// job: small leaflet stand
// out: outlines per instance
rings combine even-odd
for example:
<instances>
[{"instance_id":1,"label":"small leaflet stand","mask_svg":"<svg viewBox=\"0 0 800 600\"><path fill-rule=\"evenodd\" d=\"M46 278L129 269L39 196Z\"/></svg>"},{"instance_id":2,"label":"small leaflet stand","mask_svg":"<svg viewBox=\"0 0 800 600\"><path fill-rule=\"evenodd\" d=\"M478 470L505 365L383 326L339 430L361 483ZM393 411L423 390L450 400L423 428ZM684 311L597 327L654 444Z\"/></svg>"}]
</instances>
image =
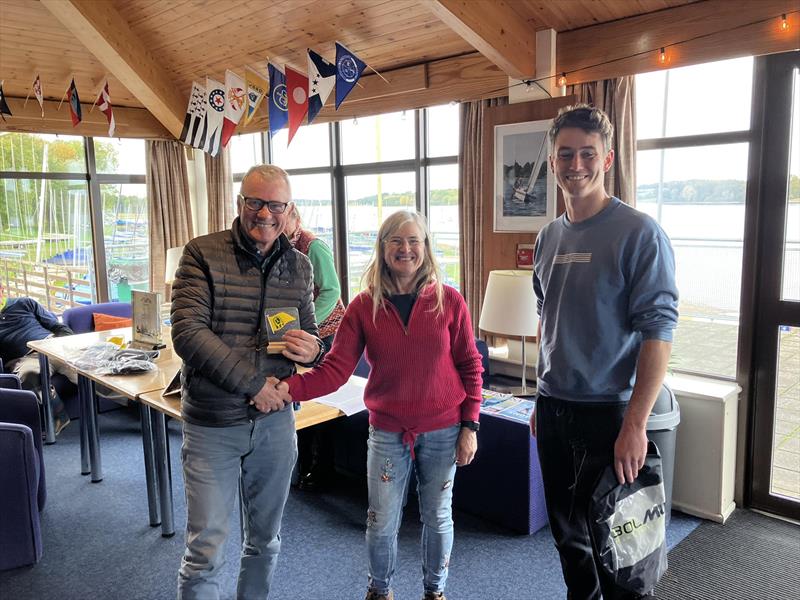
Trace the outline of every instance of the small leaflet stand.
<instances>
[{"instance_id":1,"label":"small leaflet stand","mask_svg":"<svg viewBox=\"0 0 800 600\"><path fill-rule=\"evenodd\" d=\"M147 350L157 350L165 348L162 337L160 311L161 302L159 293L132 290L132 319L133 339L131 344L132 348Z\"/></svg>"}]
</instances>

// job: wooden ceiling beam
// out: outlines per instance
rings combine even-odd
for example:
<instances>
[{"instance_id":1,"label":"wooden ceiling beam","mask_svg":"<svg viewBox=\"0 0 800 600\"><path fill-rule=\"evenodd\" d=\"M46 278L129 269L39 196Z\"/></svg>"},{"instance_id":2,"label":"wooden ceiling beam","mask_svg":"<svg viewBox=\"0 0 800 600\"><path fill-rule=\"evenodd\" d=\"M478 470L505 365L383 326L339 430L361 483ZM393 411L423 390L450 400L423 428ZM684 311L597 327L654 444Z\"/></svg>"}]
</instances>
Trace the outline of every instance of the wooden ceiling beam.
<instances>
[{"instance_id":1,"label":"wooden ceiling beam","mask_svg":"<svg viewBox=\"0 0 800 600\"><path fill-rule=\"evenodd\" d=\"M751 55L755 56L792 50L800 47L800 15L797 11L797 0L707 0L557 34L556 66L557 73L567 73L568 84L594 81ZM779 27L781 13L786 13L790 23L789 31L781 31ZM667 63L659 64L658 50L665 47Z\"/></svg>"},{"instance_id":2,"label":"wooden ceiling beam","mask_svg":"<svg viewBox=\"0 0 800 600\"><path fill-rule=\"evenodd\" d=\"M175 138L179 137L182 129L187 100L179 94L171 78L147 50L145 45L132 31L127 23L110 2L101 2L94 0L40 0L43 5L113 74L122 85L130 91Z\"/></svg>"},{"instance_id":3,"label":"wooden ceiling beam","mask_svg":"<svg viewBox=\"0 0 800 600\"><path fill-rule=\"evenodd\" d=\"M535 31L528 26L526 21L504 0L425 0L425 3L438 18L510 77L518 79L526 79L535 76Z\"/></svg>"},{"instance_id":4,"label":"wooden ceiling beam","mask_svg":"<svg viewBox=\"0 0 800 600\"><path fill-rule=\"evenodd\" d=\"M4 122L0 121L0 131L103 137L108 137L108 122L106 116L97 109L91 112L91 103L81 103L83 120L76 128L72 125L68 103L65 101L58 111L60 102L44 100L45 115L43 119L38 102L32 97L24 107L22 99L8 99L13 115ZM113 109L116 127L114 137L122 138L155 139L174 139L173 135L144 108L115 107Z\"/></svg>"}]
</instances>

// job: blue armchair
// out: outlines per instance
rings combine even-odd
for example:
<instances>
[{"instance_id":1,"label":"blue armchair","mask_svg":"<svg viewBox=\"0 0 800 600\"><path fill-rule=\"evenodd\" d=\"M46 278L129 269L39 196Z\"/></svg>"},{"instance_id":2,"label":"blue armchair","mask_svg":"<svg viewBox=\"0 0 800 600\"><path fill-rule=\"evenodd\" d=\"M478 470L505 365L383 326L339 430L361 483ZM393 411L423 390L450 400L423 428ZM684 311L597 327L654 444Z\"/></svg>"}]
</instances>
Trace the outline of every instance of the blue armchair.
<instances>
[{"instance_id":1,"label":"blue armchair","mask_svg":"<svg viewBox=\"0 0 800 600\"><path fill-rule=\"evenodd\" d=\"M22 389L21 386L21 382L18 376L14 374L10 374L0 373L0 388L5 389L13 389L18 390Z\"/></svg>"},{"instance_id":2,"label":"blue armchair","mask_svg":"<svg viewBox=\"0 0 800 600\"><path fill-rule=\"evenodd\" d=\"M63 323L69 327L76 333L84 333L94 331L94 325L93 314L98 313L112 316L125 317L131 318L132 314L132 307L130 303L118 302L108 302L75 307L65 310L62 316Z\"/></svg>"},{"instance_id":3,"label":"blue armchair","mask_svg":"<svg viewBox=\"0 0 800 600\"><path fill-rule=\"evenodd\" d=\"M46 498L45 471L42 452L42 440L38 401L34 393L26 390L0 389L0 487L3 491L0 497L0 571L37 563L42 555L41 529L39 512L44 508Z\"/></svg>"},{"instance_id":4,"label":"blue armchair","mask_svg":"<svg viewBox=\"0 0 800 600\"><path fill-rule=\"evenodd\" d=\"M76 334L94 331L94 313L130 318L132 314L132 307L130 303L118 302L109 302L78 306L65 310L62 316L63 323L72 329ZM77 398L77 388L62 375L57 374L50 380L67 408L71 418L76 418L79 413ZM98 412L103 412L114 409L119 408L119 404L105 397L100 397L98 407Z\"/></svg>"}]
</instances>

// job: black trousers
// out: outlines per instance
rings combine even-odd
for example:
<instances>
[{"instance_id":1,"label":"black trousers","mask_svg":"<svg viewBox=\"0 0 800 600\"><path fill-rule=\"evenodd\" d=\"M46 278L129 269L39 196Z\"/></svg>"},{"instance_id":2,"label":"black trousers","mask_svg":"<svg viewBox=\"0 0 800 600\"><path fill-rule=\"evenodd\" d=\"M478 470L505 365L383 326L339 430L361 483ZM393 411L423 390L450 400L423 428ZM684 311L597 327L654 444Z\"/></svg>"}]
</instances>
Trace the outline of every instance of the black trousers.
<instances>
[{"instance_id":1,"label":"black trousers","mask_svg":"<svg viewBox=\"0 0 800 600\"><path fill-rule=\"evenodd\" d=\"M563 576L568 589L567 598L571 600L615 600L641 597L618 588L597 561L590 533L588 513L592 493L605 467L613 463L615 442L621 427L627 405L620 403L591 404L567 401L539 395L536 404L537 428L537 446L543 480L549 523L561 561Z\"/></svg>"}]
</instances>

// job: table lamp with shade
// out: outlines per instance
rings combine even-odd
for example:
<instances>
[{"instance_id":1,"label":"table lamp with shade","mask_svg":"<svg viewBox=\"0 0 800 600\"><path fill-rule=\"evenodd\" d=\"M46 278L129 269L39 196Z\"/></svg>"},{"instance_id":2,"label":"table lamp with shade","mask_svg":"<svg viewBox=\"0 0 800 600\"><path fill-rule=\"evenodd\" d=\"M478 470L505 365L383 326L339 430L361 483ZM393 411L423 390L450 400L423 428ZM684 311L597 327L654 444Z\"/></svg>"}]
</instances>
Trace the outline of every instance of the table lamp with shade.
<instances>
[{"instance_id":1,"label":"table lamp with shade","mask_svg":"<svg viewBox=\"0 0 800 600\"><path fill-rule=\"evenodd\" d=\"M537 336L539 323L536 307L536 299L533 289L531 271L519 270L496 270L490 272L482 307L479 323L480 329L497 334L509 336L522 336L522 365L521 388L512 390L515 395L529 395L526 377L526 352L525 337Z\"/></svg>"},{"instance_id":2,"label":"table lamp with shade","mask_svg":"<svg viewBox=\"0 0 800 600\"><path fill-rule=\"evenodd\" d=\"M176 272L178 268L181 256L183 255L184 246L180 246L167 249L165 261L165 283L169 285L170 287L168 299L171 300L171 287L175 279Z\"/></svg>"}]
</instances>

